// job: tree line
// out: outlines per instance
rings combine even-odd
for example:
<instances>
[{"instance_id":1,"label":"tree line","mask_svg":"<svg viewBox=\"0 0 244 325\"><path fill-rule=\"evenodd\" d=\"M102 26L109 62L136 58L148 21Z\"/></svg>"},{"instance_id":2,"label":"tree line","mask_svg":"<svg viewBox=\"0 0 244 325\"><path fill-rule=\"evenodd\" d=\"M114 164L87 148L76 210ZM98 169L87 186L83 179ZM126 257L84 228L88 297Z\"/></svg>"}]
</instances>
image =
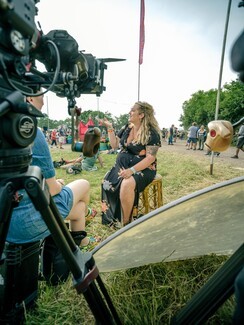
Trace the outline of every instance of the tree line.
<instances>
[{"instance_id":1,"label":"tree line","mask_svg":"<svg viewBox=\"0 0 244 325\"><path fill-rule=\"evenodd\" d=\"M199 125L203 125L207 126L210 121L215 120L215 116L217 93L217 89L211 89L207 91L200 90L193 94L192 94L191 98L185 101L182 106L182 113L179 119L180 124L185 130L189 128L194 121ZM241 119L244 115L244 84L237 80L226 84L222 87L220 95L220 100L218 120L228 120L233 124ZM80 118L84 123L88 122L89 117L91 117L97 127L99 124L99 120L105 117L112 121L114 126L117 130L127 123L128 119L128 114L123 114L115 118L110 112L105 112L88 110L81 113ZM71 117L67 118L64 120L50 120L46 114L44 117L40 118L38 123L39 127L45 127L51 129L57 128L61 125L66 125L67 127L71 127Z\"/></svg>"},{"instance_id":2,"label":"tree line","mask_svg":"<svg viewBox=\"0 0 244 325\"><path fill-rule=\"evenodd\" d=\"M89 110L82 112L79 118L82 122L86 124L91 117L96 127L97 126L99 125L99 119L103 119L105 116L108 120L112 121L114 126L116 130L118 130L128 122L128 114L124 114L119 116L120 117L114 117L110 112L106 112L104 113L100 111L96 111ZM69 117L64 120L55 120L49 119L47 114L44 114L44 117L39 118L38 121L38 126L41 128L45 128L50 130L55 129L59 129L57 128L61 125L65 125L69 128L71 128L72 123L71 121L71 117Z\"/></svg>"}]
</instances>

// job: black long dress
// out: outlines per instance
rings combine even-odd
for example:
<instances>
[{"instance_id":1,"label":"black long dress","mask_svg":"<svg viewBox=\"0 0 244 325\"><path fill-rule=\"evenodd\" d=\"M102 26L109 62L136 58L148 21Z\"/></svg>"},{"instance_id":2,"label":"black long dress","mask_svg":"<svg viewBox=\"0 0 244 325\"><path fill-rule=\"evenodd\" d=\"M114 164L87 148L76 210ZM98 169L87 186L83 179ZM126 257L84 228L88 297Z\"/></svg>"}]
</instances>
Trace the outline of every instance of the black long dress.
<instances>
[{"instance_id":1,"label":"black long dress","mask_svg":"<svg viewBox=\"0 0 244 325\"><path fill-rule=\"evenodd\" d=\"M106 174L102 182L102 224L115 225L121 221L120 189L122 179L118 177L119 170L122 168L129 168L135 165L146 157L146 146L161 146L160 137L156 130L152 129L150 131L150 135L148 143L145 145L138 143L132 143L127 144L127 139L132 128L126 125L119 132L117 136L120 138L120 148L121 150L118 155L114 166ZM151 183L155 177L156 173L157 161L155 160L149 167L132 175L136 182L135 197L133 211L133 215L135 215L137 210L139 197L139 193L143 191L147 185Z\"/></svg>"}]
</instances>

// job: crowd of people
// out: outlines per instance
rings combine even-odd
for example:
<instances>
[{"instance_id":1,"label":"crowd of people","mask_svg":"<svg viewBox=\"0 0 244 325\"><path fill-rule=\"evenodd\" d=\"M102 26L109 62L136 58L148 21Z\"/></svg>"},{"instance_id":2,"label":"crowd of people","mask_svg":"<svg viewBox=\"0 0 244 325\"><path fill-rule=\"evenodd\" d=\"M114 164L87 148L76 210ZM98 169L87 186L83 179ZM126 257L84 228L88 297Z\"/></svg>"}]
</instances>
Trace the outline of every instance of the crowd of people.
<instances>
[{"instance_id":1,"label":"crowd of people","mask_svg":"<svg viewBox=\"0 0 244 325\"><path fill-rule=\"evenodd\" d=\"M71 130L65 126L64 125L60 125L59 128L50 130L46 130L44 129L42 130L46 139L47 143L49 144L51 148L55 147L60 149L64 149L63 145L67 143L68 143L68 138L71 137Z\"/></svg>"}]
</instances>

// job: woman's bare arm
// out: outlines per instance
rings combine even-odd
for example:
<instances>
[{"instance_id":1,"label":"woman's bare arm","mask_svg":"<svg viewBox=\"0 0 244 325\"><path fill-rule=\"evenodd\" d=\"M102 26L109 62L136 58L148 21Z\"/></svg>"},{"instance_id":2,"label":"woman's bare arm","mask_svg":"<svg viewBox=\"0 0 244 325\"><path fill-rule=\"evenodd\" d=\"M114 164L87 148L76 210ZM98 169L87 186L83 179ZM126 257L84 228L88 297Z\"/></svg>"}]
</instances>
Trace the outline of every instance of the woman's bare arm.
<instances>
[{"instance_id":1,"label":"woman's bare arm","mask_svg":"<svg viewBox=\"0 0 244 325\"><path fill-rule=\"evenodd\" d=\"M46 182L48 186L51 197L52 196L56 195L61 192L62 188L65 184L63 180L61 179L56 179L55 177L51 177L53 178L46 179Z\"/></svg>"}]
</instances>

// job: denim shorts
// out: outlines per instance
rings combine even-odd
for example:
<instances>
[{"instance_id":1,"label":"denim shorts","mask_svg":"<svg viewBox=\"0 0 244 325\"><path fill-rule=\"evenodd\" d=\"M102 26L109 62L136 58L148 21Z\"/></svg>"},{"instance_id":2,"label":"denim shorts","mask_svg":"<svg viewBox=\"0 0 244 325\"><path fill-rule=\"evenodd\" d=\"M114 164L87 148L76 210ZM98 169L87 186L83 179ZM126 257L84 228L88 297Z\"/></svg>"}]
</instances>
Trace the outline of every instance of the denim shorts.
<instances>
[{"instance_id":1,"label":"denim shorts","mask_svg":"<svg viewBox=\"0 0 244 325\"><path fill-rule=\"evenodd\" d=\"M40 213L36 210L29 197L25 191L20 191L24 195L18 207L14 209L11 218L10 226L8 232L6 241L18 244L33 242L42 240L50 234L50 232ZM69 187L63 187L61 192L53 197L55 203L63 219L67 217L70 211L73 206L73 193Z\"/></svg>"},{"instance_id":2,"label":"denim shorts","mask_svg":"<svg viewBox=\"0 0 244 325\"><path fill-rule=\"evenodd\" d=\"M193 143L197 143L197 138L193 138L189 137L187 141L188 143L192 142Z\"/></svg>"}]
</instances>

